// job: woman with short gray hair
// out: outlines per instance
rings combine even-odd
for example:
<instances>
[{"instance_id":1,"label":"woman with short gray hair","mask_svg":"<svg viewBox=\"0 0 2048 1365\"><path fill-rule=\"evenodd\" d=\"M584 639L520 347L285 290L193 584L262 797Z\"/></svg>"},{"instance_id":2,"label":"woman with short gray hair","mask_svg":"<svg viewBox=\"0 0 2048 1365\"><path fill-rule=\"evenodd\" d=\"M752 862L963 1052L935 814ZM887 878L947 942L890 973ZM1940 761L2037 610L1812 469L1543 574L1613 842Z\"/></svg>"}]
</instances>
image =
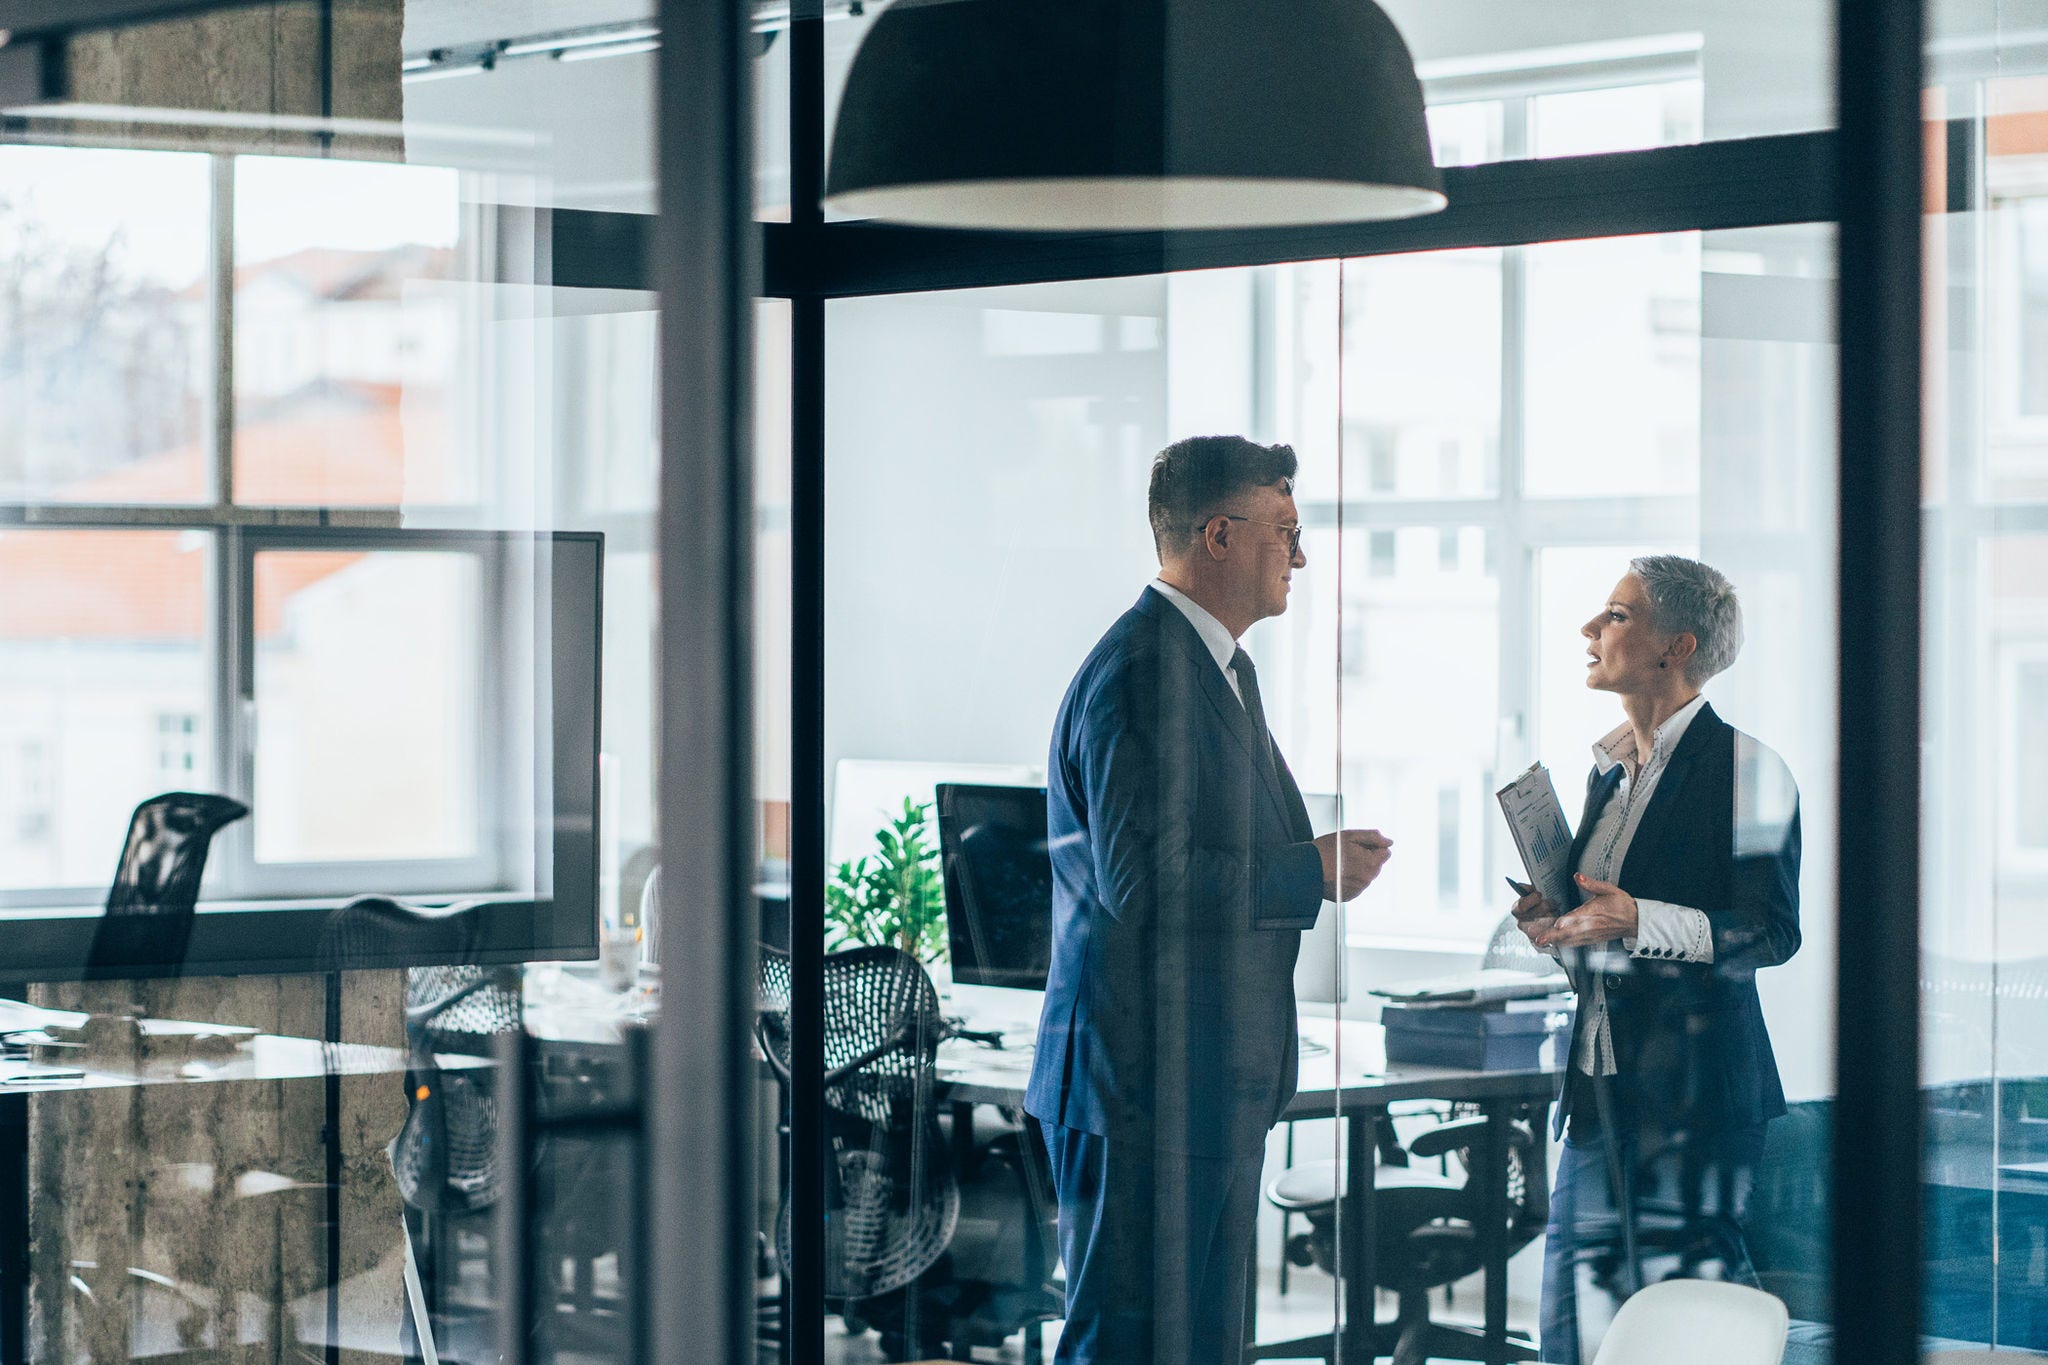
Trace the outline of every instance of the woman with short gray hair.
<instances>
[{"instance_id":1,"label":"woman with short gray hair","mask_svg":"<svg viewBox=\"0 0 2048 1365\"><path fill-rule=\"evenodd\" d=\"M1707 564L1672 554L1635 558L1602 607L1580 629L1587 642L1587 687L1617 694L1625 719L1594 746L1595 763L1571 856L1570 904L1560 907L1531 890L1512 909L1533 944L1565 960L1579 996L1555 1124L1565 1137L1551 1206L1542 1295L1542 1360L1574 1365L1593 1353L1578 1337L1577 1272L1580 1262L1618 1263L1616 1210L1625 1210L1644 1260L1665 1249L1676 1273L1755 1279L1741 1236L1742 1197L1762 1148L1765 1123L1786 1112L1783 1092L1754 982L1755 971L1785 962L1799 947L1798 884L1800 841L1796 788L1777 754L1719 719L1700 689L1734 662L1744 641L1740 602L1726 577ZM1677 1231L1645 1228L1639 1213L1646 1198L1683 1211ZM1616 1293L1667 1273L1653 1265L1612 1276Z\"/></svg>"}]
</instances>

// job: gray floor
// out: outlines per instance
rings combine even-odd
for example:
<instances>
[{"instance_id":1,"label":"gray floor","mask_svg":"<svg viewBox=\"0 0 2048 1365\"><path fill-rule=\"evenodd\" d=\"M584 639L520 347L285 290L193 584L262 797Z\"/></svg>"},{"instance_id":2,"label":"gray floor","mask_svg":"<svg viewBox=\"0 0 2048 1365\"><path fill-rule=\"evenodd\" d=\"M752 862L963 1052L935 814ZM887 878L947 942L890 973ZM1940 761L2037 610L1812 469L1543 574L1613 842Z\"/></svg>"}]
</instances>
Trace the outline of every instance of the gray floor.
<instances>
[{"instance_id":1,"label":"gray floor","mask_svg":"<svg viewBox=\"0 0 2048 1365\"><path fill-rule=\"evenodd\" d=\"M1329 1276L1313 1270L1292 1272L1289 1294L1279 1293L1277 1270L1268 1266L1261 1271L1258 1307L1258 1339L1265 1341L1290 1340L1328 1329L1334 1317L1335 1283ZM825 1358L829 1365L868 1365L884 1361L876 1334L870 1332L859 1338L848 1337L837 1319L829 1320L826 1329ZM1432 1316L1445 1322L1478 1323L1482 1311L1481 1282L1477 1277L1454 1287L1447 1303L1442 1293L1433 1296ZM1026 1365L1019 1336L1010 1338L1000 1353L984 1349L976 1357L987 1364ZM1534 1304L1511 1294L1510 1325L1522 1331L1530 1330ZM1049 1324L1044 1334L1044 1361L1050 1361L1057 1336L1057 1324ZM1394 1305L1390 1297L1382 1296L1380 1316L1391 1317ZM1527 1268L1518 1257L1510 1281L1519 1281Z\"/></svg>"}]
</instances>

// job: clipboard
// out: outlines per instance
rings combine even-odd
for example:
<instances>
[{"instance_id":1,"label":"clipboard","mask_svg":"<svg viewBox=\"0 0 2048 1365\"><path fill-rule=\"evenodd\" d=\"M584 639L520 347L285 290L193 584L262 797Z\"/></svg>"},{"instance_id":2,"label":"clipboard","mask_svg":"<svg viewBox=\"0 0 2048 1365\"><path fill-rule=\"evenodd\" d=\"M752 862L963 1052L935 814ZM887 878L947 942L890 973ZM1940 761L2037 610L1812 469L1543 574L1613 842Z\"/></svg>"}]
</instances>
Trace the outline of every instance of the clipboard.
<instances>
[{"instance_id":1,"label":"clipboard","mask_svg":"<svg viewBox=\"0 0 2048 1365\"><path fill-rule=\"evenodd\" d=\"M1496 794L1531 884L1561 908L1568 905L1569 861L1573 835L1546 767L1538 761Z\"/></svg>"}]
</instances>

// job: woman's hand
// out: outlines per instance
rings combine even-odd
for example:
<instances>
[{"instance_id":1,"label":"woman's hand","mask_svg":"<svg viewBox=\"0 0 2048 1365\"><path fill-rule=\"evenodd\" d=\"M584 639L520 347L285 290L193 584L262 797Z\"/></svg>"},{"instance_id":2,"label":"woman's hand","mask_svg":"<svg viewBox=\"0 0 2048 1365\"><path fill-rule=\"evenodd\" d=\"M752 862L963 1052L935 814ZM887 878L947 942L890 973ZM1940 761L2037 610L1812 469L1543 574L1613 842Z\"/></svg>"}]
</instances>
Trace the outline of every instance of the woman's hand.
<instances>
[{"instance_id":1,"label":"woman's hand","mask_svg":"<svg viewBox=\"0 0 2048 1365\"><path fill-rule=\"evenodd\" d=\"M1578 873L1576 880L1585 898L1577 908L1555 920L1541 946L1566 948L1596 945L1634 936L1639 925L1636 899L1615 885Z\"/></svg>"},{"instance_id":2,"label":"woman's hand","mask_svg":"<svg viewBox=\"0 0 2048 1365\"><path fill-rule=\"evenodd\" d=\"M1530 942L1540 948L1545 946L1546 938L1557 921L1557 905L1533 889L1520 897L1511 908L1511 913Z\"/></svg>"}]
</instances>

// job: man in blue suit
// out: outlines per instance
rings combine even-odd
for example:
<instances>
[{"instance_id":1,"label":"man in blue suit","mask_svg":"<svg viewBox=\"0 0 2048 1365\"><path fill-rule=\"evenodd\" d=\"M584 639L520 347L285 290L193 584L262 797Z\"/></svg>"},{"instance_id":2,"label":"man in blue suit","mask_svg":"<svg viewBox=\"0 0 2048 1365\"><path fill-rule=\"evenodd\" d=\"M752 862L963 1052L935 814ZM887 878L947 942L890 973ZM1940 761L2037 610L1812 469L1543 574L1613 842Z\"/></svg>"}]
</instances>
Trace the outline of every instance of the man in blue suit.
<instances>
[{"instance_id":1,"label":"man in blue suit","mask_svg":"<svg viewBox=\"0 0 2048 1365\"><path fill-rule=\"evenodd\" d=\"M1314 839L1301 794L1268 729L1257 678L1237 639L1257 621L1286 611L1292 573L1306 564L1292 488L1297 462L1292 448L1221 435L1178 441L1154 458L1147 504L1162 572L1094 647L1070 685L1056 721L1048 767L1048 820L1055 882L1052 960L1026 1109L1041 1122L1053 1167L1068 1301L1057 1359L1113 1365L1233 1365L1241 1359L1245 1300L1265 1136L1296 1092L1297 1048L1292 976L1302 930L1312 927L1325 899L1352 899L1376 877L1391 847L1377 831L1351 830Z\"/></svg>"}]
</instances>

